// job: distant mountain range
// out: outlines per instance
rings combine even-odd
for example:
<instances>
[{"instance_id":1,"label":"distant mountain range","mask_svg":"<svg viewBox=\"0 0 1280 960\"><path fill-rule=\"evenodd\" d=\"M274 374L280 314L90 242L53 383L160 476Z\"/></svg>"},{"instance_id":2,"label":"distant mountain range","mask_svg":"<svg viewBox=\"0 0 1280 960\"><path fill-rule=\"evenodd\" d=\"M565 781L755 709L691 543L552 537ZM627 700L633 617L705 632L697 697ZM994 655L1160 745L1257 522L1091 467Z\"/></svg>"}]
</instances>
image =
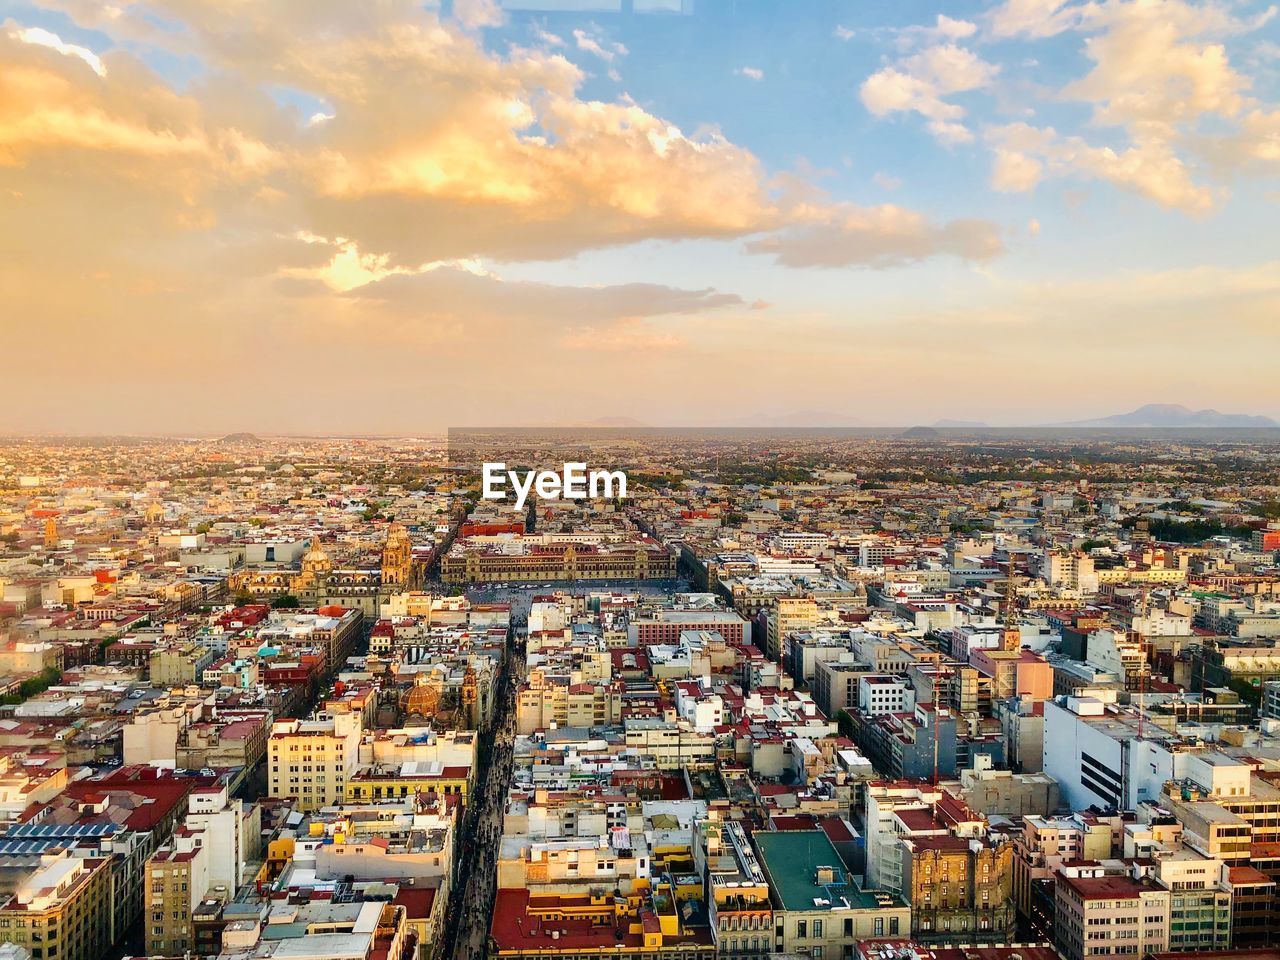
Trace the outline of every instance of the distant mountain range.
<instances>
[{"instance_id":1,"label":"distant mountain range","mask_svg":"<svg viewBox=\"0 0 1280 960\"><path fill-rule=\"evenodd\" d=\"M1062 428L1165 429L1280 428L1280 422L1267 416L1218 412L1213 409L1194 410L1181 404L1148 404L1126 413L1091 419L1035 424L1027 424L1025 428ZM723 421L703 425L703 427L786 429L842 429L893 430L895 425L861 419L827 409L758 410L747 416L727 418ZM1018 426L992 427L984 421L946 418L940 418L931 423L909 426L904 435L918 439L945 430L973 431L998 430L1018 430ZM661 429L653 424L626 415L609 415L589 420L527 425L531 427L545 426L557 429L594 428L630 429ZM218 442L228 443L257 441L251 434L232 434Z\"/></svg>"},{"instance_id":2,"label":"distant mountain range","mask_svg":"<svg viewBox=\"0 0 1280 960\"><path fill-rule=\"evenodd\" d=\"M1093 419L1056 424L1052 426L1072 427L1165 428L1272 428L1280 426L1276 420L1265 416L1242 414L1227 414L1211 409L1194 410L1179 404L1149 404L1127 413Z\"/></svg>"}]
</instances>

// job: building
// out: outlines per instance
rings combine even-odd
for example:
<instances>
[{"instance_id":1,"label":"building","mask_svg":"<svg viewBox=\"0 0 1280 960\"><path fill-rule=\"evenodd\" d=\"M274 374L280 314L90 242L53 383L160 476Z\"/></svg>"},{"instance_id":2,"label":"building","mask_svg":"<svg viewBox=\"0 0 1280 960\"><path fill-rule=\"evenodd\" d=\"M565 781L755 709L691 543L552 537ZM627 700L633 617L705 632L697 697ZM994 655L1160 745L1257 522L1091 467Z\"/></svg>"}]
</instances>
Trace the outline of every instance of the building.
<instances>
[{"instance_id":1,"label":"building","mask_svg":"<svg viewBox=\"0 0 1280 960\"><path fill-rule=\"evenodd\" d=\"M682 633L686 631L705 631L718 633L732 646L751 641L750 623L735 611L712 610L658 610L651 615L638 617L628 622L628 635L632 645L647 646L657 644L678 645Z\"/></svg>"},{"instance_id":2,"label":"building","mask_svg":"<svg viewBox=\"0 0 1280 960\"><path fill-rule=\"evenodd\" d=\"M625 690L624 683L558 683L541 669L531 669L528 680L518 691L516 701L516 729L518 734L527 735L544 729L570 727L598 727L617 724L621 721Z\"/></svg>"},{"instance_id":3,"label":"building","mask_svg":"<svg viewBox=\"0 0 1280 960\"><path fill-rule=\"evenodd\" d=\"M904 838L901 843L903 894L911 905L913 936L922 941L983 942L1005 942L1012 938L1015 929L1016 913L1012 897L1012 843L990 844L979 838L943 835Z\"/></svg>"},{"instance_id":4,"label":"building","mask_svg":"<svg viewBox=\"0 0 1280 960\"><path fill-rule=\"evenodd\" d=\"M804 597L778 597L773 600L768 612L767 636L765 654L773 662L781 662L784 654L784 642L791 633L813 627L817 623L818 607L815 599Z\"/></svg>"},{"instance_id":5,"label":"building","mask_svg":"<svg viewBox=\"0 0 1280 960\"><path fill-rule=\"evenodd\" d=\"M550 893L536 895L525 889L498 889L490 927L491 958L553 958L570 957L592 960L596 958L629 958L655 960L713 960L716 955L709 928L693 926L684 919L673 891L659 888L651 896L641 895L622 897Z\"/></svg>"},{"instance_id":6,"label":"building","mask_svg":"<svg viewBox=\"0 0 1280 960\"><path fill-rule=\"evenodd\" d=\"M251 878L246 873L246 864L257 859L261 852L261 808L256 804L248 804L241 798L229 797L225 784L194 789L189 800L189 811L184 823L185 829L201 833L208 856L208 885L211 889L221 887L229 896Z\"/></svg>"},{"instance_id":7,"label":"building","mask_svg":"<svg viewBox=\"0 0 1280 960\"><path fill-rule=\"evenodd\" d=\"M299 811L310 812L323 806L339 803L345 797L345 787L357 768L361 730L359 713L340 713L312 720L289 720L274 723L268 742L268 780L271 796L297 798Z\"/></svg>"},{"instance_id":8,"label":"building","mask_svg":"<svg viewBox=\"0 0 1280 960\"><path fill-rule=\"evenodd\" d=\"M698 826L702 842L698 849L708 890L708 908L712 935L718 955L752 957L769 954L773 951L774 927L769 887L759 861L740 824L732 820L704 822Z\"/></svg>"},{"instance_id":9,"label":"building","mask_svg":"<svg viewBox=\"0 0 1280 960\"><path fill-rule=\"evenodd\" d=\"M111 858L82 858L65 853L52 858L27 877L0 910L0 941L16 944L29 951L33 960L100 960L112 948Z\"/></svg>"},{"instance_id":10,"label":"building","mask_svg":"<svg viewBox=\"0 0 1280 960\"><path fill-rule=\"evenodd\" d=\"M450 584L537 581L565 581L627 579L667 579L676 576L676 556L651 537L633 533L607 535L581 533L529 535L503 534L492 537L475 536L457 539L441 562L441 579Z\"/></svg>"},{"instance_id":11,"label":"building","mask_svg":"<svg viewBox=\"0 0 1280 960\"><path fill-rule=\"evenodd\" d=\"M201 831L181 830L175 833L172 843L158 851L148 861L144 892L144 938L149 956L180 956L194 948L193 914L209 886L209 851L205 844L206 837Z\"/></svg>"},{"instance_id":12,"label":"building","mask_svg":"<svg viewBox=\"0 0 1280 960\"><path fill-rule=\"evenodd\" d=\"M1167 782L1189 780L1216 797L1248 797L1250 767L1243 762L1194 742L1185 742L1148 721L1144 723L1136 711L1125 711L1092 697L1061 697L1045 702L1044 771L1059 781L1062 798L1073 809L1101 808L1135 809L1142 801L1159 799Z\"/></svg>"},{"instance_id":13,"label":"building","mask_svg":"<svg viewBox=\"0 0 1280 960\"><path fill-rule=\"evenodd\" d=\"M792 831L757 831L753 838L769 885L774 915L774 952L806 955L822 960L836 960L850 955L860 939L907 936L911 925L910 910L901 897L877 891L862 891L849 875L827 833L817 829Z\"/></svg>"},{"instance_id":14,"label":"building","mask_svg":"<svg viewBox=\"0 0 1280 960\"><path fill-rule=\"evenodd\" d=\"M1055 944L1063 960L1083 960L1088 957L1144 957L1150 953L1168 950L1170 907L1168 892L1150 879L1137 879L1127 876L1108 876L1094 870L1078 876L1081 871L1073 871L1059 876L1056 886Z\"/></svg>"}]
</instances>

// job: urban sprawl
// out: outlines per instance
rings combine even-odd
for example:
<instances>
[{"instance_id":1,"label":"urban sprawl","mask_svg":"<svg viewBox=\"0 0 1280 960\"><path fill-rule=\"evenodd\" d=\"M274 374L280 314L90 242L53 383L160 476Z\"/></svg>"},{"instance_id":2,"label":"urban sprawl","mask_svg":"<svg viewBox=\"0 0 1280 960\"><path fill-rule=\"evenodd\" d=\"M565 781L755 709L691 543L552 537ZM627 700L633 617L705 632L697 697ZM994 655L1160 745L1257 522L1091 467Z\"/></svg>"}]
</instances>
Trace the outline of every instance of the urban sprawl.
<instances>
[{"instance_id":1,"label":"urban sprawl","mask_svg":"<svg viewBox=\"0 0 1280 960\"><path fill-rule=\"evenodd\" d=\"M627 472L626 496L484 499L480 472L441 439L13 439L0 441L0 960L217 957L223 960L479 960L483 958L810 958L814 960L1079 960L1094 957L1273 957L1280 909L1280 441L1208 431L1193 436L973 434L918 429L896 434L604 431L581 437L486 435L488 458L525 469L581 462Z\"/></svg>"}]
</instances>

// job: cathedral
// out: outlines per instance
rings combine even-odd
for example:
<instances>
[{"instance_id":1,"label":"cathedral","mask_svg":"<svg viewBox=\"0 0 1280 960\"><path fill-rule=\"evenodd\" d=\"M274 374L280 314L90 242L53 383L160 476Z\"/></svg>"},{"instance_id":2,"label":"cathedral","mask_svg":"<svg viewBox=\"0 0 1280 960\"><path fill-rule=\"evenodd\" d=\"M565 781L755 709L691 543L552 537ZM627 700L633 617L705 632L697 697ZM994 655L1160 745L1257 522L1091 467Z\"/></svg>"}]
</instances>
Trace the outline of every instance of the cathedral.
<instances>
[{"instance_id":1,"label":"cathedral","mask_svg":"<svg viewBox=\"0 0 1280 960\"><path fill-rule=\"evenodd\" d=\"M237 571L227 579L231 595L248 594L258 598L273 598L285 595L295 596L303 608L334 605L361 610L366 617L378 618L383 603L387 597L413 587L421 577L420 565L413 562L411 538L402 524L392 524L381 553L380 568L338 568L318 537L313 537L297 571L277 568L256 568Z\"/></svg>"}]
</instances>

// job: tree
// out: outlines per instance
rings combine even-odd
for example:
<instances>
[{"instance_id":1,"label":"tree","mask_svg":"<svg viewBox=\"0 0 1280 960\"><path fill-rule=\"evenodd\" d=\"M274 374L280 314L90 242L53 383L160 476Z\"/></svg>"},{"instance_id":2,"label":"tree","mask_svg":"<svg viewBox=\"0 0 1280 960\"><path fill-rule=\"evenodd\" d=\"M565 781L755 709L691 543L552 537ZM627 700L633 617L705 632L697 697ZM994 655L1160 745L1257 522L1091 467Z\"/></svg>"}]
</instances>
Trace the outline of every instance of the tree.
<instances>
[{"instance_id":1,"label":"tree","mask_svg":"<svg viewBox=\"0 0 1280 960\"><path fill-rule=\"evenodd\" d=\"M272 609L296 609L300 607L300 602L297 597L289 594L278 596L272 603Z\"/></svg>"}]
</instances>

